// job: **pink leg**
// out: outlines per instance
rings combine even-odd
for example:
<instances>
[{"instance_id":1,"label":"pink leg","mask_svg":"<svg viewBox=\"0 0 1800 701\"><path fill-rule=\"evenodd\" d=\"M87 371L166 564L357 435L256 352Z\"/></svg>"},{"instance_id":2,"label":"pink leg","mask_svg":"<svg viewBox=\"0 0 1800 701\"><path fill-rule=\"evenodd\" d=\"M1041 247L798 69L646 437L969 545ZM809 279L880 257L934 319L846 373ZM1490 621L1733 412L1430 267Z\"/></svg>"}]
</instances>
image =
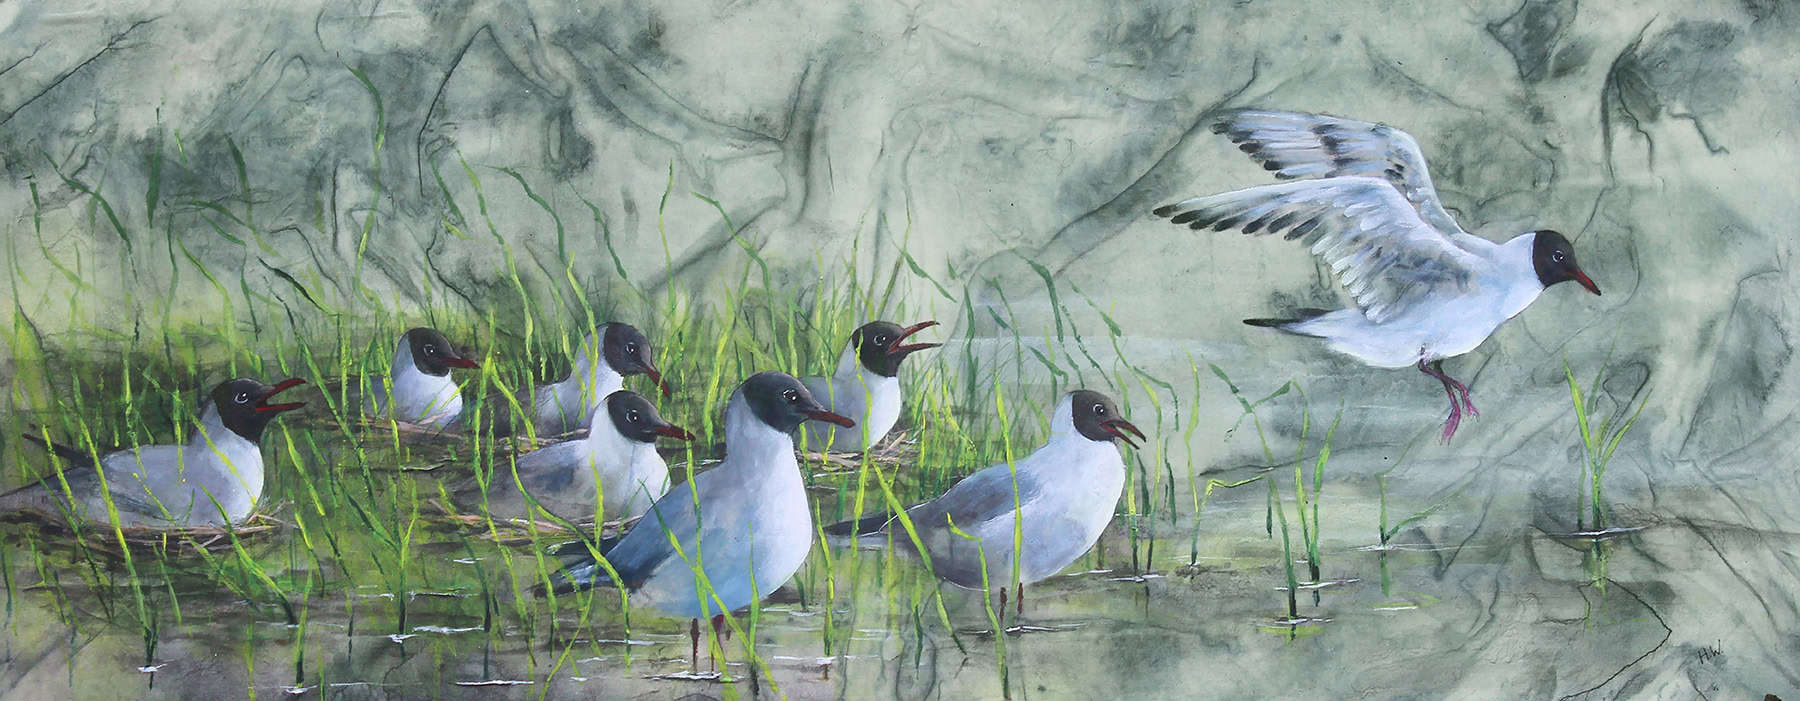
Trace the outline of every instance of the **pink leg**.
<instances>
[{"instance_id":1,"label":"pink leg","mask_svg":"<svg viewBox=\"0 0 1800 701\"><path fill-rule=\"evenodd\" d=\"M1466 411L1472 416L1479 416L1479 411L1477 410L1470 397L1470 391L1468 387L1462 383L1442 373L1441 361L1438 361L1432 365L1438 372L1441 379L1447 382L1461 393L1462 401Z\"/></svg>"},{"instance_id":2,"label":"pink leg","mask_svg":"<svg viewBox=\"0 0 1800 701\"><path fill-rule=\"evenodd\" d=\"M1466 398L1466 387L1452 379L1441 371L1441 361L1434 361L1428 364L1421 359L1419 366L1420 371L1440 381L1446 391L1450 404L1450 412L1448 416L1440 439L1447 443L1453 436L1460 424L1462 416L1462 410L1456 388L1461 388Z\"/></svg>"}]
</instances>

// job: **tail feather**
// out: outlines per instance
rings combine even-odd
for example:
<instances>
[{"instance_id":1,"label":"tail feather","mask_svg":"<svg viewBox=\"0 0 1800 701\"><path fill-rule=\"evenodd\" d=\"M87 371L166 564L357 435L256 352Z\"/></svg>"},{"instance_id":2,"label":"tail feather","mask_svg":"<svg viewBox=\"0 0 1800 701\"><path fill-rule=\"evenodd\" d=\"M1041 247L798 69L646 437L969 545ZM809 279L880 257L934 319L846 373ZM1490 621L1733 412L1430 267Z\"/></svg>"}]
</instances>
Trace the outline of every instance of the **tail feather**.
<instances>
[{"instance_id":1,"label":"tail feather","mask_svg":"<svg viewBox=\"0 0 1800 701\"><path fill-rule=\"evenodd\" d=\"M94 463L92 456L88 453L69 446L47 440L42 437L31 432L25 432L21 435L27 440L39 445L49 452L61 458L76 467L92 467Z\"/></svg>"},{"instance_id":2,"label":"tail feather","mask_svg":"<svg viewBox=\"0 0 1800 701\"><path fill-rule=\"evenodd\" d=\"M0 494L0 514L24 512L53 513L56 504L41 481L32 483Z\"/></svg>"},{"instance_id":3,"label":"tail feather","mask_svg":"<svg viewBox=\"0 0 1800 701\"><path fill-rule=\"evenodd\" d=\"M56 481L53 477L35 481L0 494L0 514L33 513L53 517L63 512L67 505L59 489L51 485ZM66 462L67 466L52 466L53 470L65 472L64 479L71 481L71 488L80 491L82 481L90 476L94 460L88 453L69 446L49 441L31 432L26 432L21 435L28 441L36 444Z\"/></svg>"},{"instance_id":4,"label":"tail feather","mask_svg":"<svg viewBox=\"0 0 1800 701\"><path fill-rule=\"evenodd\" d=\"M1296 316L1292 318L1251 318L1242 320L1244 324L1257 327L1271 328L1298 335L1310 336L1315 335L1293 330L1293 325L1312 320L1329 312L1329 310L1313 308L1301 308L1295 310Z\"/></svg>"},{"instance_id":5,"label":"tail feather","mask_svg":"<svg viewBox=\"0 0 1800 701\"><path fill-rule=\"evenodd\" d=\"M458 420L464 430L491 438L500 438L514 435L515 429L511 406L499 392L493 392L478 400L466 403ZM480 418L478 423L472 419L479 406Z\"/></svg>"},{"instance_id":6,"label":"tail feather","mask_svg":"<svg viewBox=\"0 0 1800 701\"><path fill-rule=\"evenodd\" d=\"M892 517L885 514L878 514L858 519L848 520L827 526L823 530L826 535L844 537L874 535L880 533Z\"/></svg>"},{"instance_id":7,"label":"tail feather","mask_svg":"<svg viewBox=\"0 0 1800 701\"><path fill-rule=\"evenodd\" d=\"M547 591L559 594L566 594L599 586L615 585L606 569L599 564L589 551L584 541L574 540L549 547L548 554L561 560L561 567L551 575L549 588L540 585L534 589L540 597ZM601 555L609 554L623 535L615 535L600 538L596 544Z\"/></svg>"}]
</instances>

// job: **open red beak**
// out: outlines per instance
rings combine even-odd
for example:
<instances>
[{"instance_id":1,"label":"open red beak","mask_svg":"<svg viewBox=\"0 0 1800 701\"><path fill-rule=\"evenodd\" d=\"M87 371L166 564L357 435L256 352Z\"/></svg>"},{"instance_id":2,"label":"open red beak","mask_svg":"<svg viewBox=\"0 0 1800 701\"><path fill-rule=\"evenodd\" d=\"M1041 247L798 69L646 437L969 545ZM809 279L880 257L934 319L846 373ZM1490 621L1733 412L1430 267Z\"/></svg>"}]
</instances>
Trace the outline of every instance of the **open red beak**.
<instances>
[{"instance_id":1,"label":"open red beak","mask_svg":"<svg viewBox=\"0 0 1800 701\"><path fill-rule=\"evenodd\" d=\"M307 384L305 380L298 378L292 378L282 381L273 386L271 390L258 400L264 401L283 391L299 385ZM302 402L289 402L291 403L263 404L254 409L258 412L279 412L299 409L306 405Z\"/></svg>"},{"instance_id":2,"label":"open red beak","mask_svg":"<svg viewBox=\"0 0 1800 701\"><path fill-rule=\"evenodd\" d=\"M1134 435L1140 440L1147 440L1144 434L1134 425L1122 419L1114 419L1100 423L1102 428L1135 449L1139 447L1138 443L1134 442L1128 433Z\"/></svg>"},{"instance_id":3,"label":"open red beak","mask_svg":"<svg viewBox=\"0 0 1800 701\"><path fill-rule=\"evenodd\" d=\"M1594 295L1600 296L1602 293L1595 283L1582 271L1578 269L1573 273L1577 282Z\"/></svg>"},{"instance_id":4,"label":"open red beak","mask_svg":"<svg viewBox=\"0 0 1800 701\"><path fill-rule=\"evenodd\" d=\"M831 423L846 428L852 428L856 425L854 421L844 416L823 410L805 411L806 416L813 420Z\"/></svg>"},{"instance_id":5,"label":"open red beak","mask_svg":"<svg viewBox=\"0 0 1800 701\"><path fill-rule=\"evenodd\" d=\"M941 346L941 343L926 343L906 344L902 343L906 338L932 326L939 325L935 320L928 320L906 328L890 345L886 352L890 355L905 354Z\"/></svg>"},{"instance_id":6,"label":"open red beak","mask_svg":"<svg viewBox=\"0 0 1800 701\"><path fill-rule=\"evenodd\" d=\"M442 361L445 365L456 368L473 369L477 369L481 366L474 360L458 356L447 356Z\"/></svg>"},{"instance_id":7,"label":"open red beak","mask_svg":"<svg viewBox=\"0 0 1800 701\"><path fill-rule=\"evenodd\" d=\"M679 427L665 424L666 425L657 426L652 429L653 432L659 435L683 441L691 441L696 438L688 431Z\"/></svg>"},{"instance_id":8,"label":"open red beak","mask_svg":"<svg viewBox=\"0 0 1800 701\"><path fill-rule=\"evenodd\" d=\"M671 387L664 381L663 377L659 371L652 367L647 367L644 372L658 388L665 398L670 397L672 393Z\"/></svg>"}]
</instances>

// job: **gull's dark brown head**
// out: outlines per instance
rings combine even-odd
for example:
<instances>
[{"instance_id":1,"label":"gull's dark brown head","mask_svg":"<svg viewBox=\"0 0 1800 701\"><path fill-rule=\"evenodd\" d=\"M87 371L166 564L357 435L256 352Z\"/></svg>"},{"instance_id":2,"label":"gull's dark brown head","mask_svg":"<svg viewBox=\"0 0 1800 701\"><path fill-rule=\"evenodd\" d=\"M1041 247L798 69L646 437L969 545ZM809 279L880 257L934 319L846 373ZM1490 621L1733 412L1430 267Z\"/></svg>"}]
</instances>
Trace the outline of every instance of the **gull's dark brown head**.
<instances>
[{"instance_id":1,"label":"gull's dark brown head","mask_svg":"<svg viewBox=\"0 0 1800 701\"><path fill-rule=\"evenodd\" d=\"M761 422L783 433L791 433L807 420L825 421L846 428L854 428L854 420L831 412L818 402L800 381L790 375L776 371L767 371L752 376L743 383L740 391L754 414Z\"/></svg>"},{"instance_id":2,"label":"gull's dark brown head","mask_svg":"<svg viewBox=\"0 0 1800 701\"><path fill-rule=\"evenodd\" d=\"M665 397L671 395L671 389L654 364L652 344L644 334L629 324L615 322L606 325L603 332L602 353L607 365L623 376L647 375Z\"/></svg>"},{"instance_id":3,"label":"gull's dark brown head","mask_svg":"<svg viewBox=\"0 0 1800 701\"><path fill-rule=\"evenodd\" d=\"M1116 438L1135 448L1138 444L1132 440L1132 435L1141 440L1145 439L1144 434L1121 415L1115 403L1105 395L1091 390L1076 390L1069 395L1074 426L1078 433L1091 440L1108 443Z\"/></svg>"},{"instance_id":4,"label":"gull's dark brown head","mask_svg":"<svg viewBox=\"0 0 1800 701\"><path fill-rule=\"evenodd\" d=\"M272 385L266 385L256 380L245 378L236 378L220 384L213 389L209 396L212 406L218 411L222 424L231 431L252 442L258 442L268 423L279 414L305 407L303 402L273 403L268 402L273 396L287 389L306 383L298 378L291 378Z\"/></svg>"},{"instance_id":5,"label":"gull's dark brown head","mask_svg":"<svg viewBox=\"0 0 1800 701\"><path fill-rule=\"evenodd\" d=\"M884 377L896 377L901 362L912 353L940 346L938 343L904 343L907 338L927 328L937 325L936 321L927 320L904 328L895 323L884 321L871 322L857 329L851 336L851 343L862 366L871 372Z\"/></svg>"},{"instance_id":6,"label":"gull's dark brown head","mask_svg":"<svg viewBox=\"0 0 1800 701\"><path fill-rule=\"evenodd\" d=\"M434 376L443 376L448 374L452 368L479 368L478 363L459 354L447 338L438 330L426 327L417 327L407 331L403 337L410 348L415 366L423 373Z\"/></svg>"},{"instance_id":7,"label":"gull's dark brown head","mask_svg":"<svg viewBox=\"0 0 1800 701\"><path fill-rule=\"evenodd\" d=\"M1553 230L1541 230L1532 233L1534 237L1532 259L1535 272L1541 284L1547 288L1558 283L1572 281L1576 282L1595 295L1601 295L1600 289L1577 264L1572 245L1561 233Z\"/></svg>"},{"instance_id":8,"label":"gull's dark brown head","mask_svg":"<svg viewBox=\"0 0 1800 701\"><path fill-rule=\"evenodd\" d=\"M607 396L606 402L608 414L615 428L628 439L643 443L653 443L659 436L688 441L693 440L693 434L664 420L646 397L629 390L619 390Z\"/></svg>"}]
</instances>

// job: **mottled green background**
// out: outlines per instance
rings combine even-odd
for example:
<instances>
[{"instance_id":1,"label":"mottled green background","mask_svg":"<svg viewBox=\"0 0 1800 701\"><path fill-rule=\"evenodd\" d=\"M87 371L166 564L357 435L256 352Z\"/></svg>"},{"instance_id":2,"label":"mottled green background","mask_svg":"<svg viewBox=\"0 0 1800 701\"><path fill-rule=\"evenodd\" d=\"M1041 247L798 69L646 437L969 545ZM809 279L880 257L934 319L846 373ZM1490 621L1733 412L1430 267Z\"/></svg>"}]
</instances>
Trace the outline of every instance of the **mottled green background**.
<instances>
[{"instance_id":1,"label":"mottled green background","mask_svg":"<svg viewBox=\"0 0 1800 701\"><path fill-rule=\"evenodd\" d=\"M157 326L137 305L148 294L180 298L194 325L212 323L220 297L180 259L162 235L172 231L195 258L308 315L301 287L336 309L359 305L350 271L389 305L441 304L476 315L514 298L493 237L447 231L445 195L473 202L460 162L516 169L561 217L578 276L594 290L618 280L593 213L601 213L635 285L707 295L744 254L707 203L674 196L666 211L671 266L655 226L664 189L716 197L787 288L817 285L819 262L887 270L903 245L933 276L969 281L988 305L1009 304L1029 333L1053 334L1051 306L1031 259L1111 313L1133 359L1155 374L1186 376L1191 357L1220 363L1248 388L1299 378L1317 403L1348 407L1335 445L1334 474L1360 485L1445 411L1437 385L1415 372L1364 369L1303 340L1242 327L1239 318L1337 302L1324 271L1292 244L1189 232L1152 219L1152 206L1270 180L1207 125L1213 110L1247 105L1324 112L1395 125L1420 139L1444 202L1470 231L1499 240L1538 227L1567 232L1605 297L1559 286L1449 370L1472 383L1482 411L1448 446L1424 442L1389 488L1422 504L1453 494L1458 505L1432 528L1441 543L1515 531L1567 529L1578 454L1562 361L1584 377L1609 364L1615 403L1651 389L1651 402L1608 475L1609 497L1642 522L1704 532L1675 553L1646 550L1638 582L1673 633L1653 650L1595 693L1668 697L1800 692L1800 614L1794 594L1800 495L1792 356L1800 302L1790 265L1800 207L1796 141L1800 102L1800 7L1784 2L1502 2L808 3L804 2L506 3L53 3L0 0L0 221L8 260L0 325L22 316L60 350L113 346L78 329ZM1466 622L1471 658L1433 670L1431 686L1490 696L1580 691L1555 671L1583 663L1490 630L1553 616L1506 597L1507 577L1472 574L1460 585L1515 607ZM560 270L554 221L507 178L489 170L488 215L517 255L527 285L549 287ZM1239 409L1212 385L1194 399L1205 417L1193 449L1207 467L1223 470L1258 459L1250 442L1218 440ZM197 202L242 202L247 181L260 245L221 239ZM981 315L949 324L943 337L990 355L1011 354L1011 336ZM956 306L915 285L913 302L955 319ZM152 167L161 169L156 222L146 221ZM1091 307L1068 304L1089 330L1102 328ZM0 345L0 381L10 384L13 350ZM359 253L369 217L381 224Z\"/></svg>"}]
</instances>

